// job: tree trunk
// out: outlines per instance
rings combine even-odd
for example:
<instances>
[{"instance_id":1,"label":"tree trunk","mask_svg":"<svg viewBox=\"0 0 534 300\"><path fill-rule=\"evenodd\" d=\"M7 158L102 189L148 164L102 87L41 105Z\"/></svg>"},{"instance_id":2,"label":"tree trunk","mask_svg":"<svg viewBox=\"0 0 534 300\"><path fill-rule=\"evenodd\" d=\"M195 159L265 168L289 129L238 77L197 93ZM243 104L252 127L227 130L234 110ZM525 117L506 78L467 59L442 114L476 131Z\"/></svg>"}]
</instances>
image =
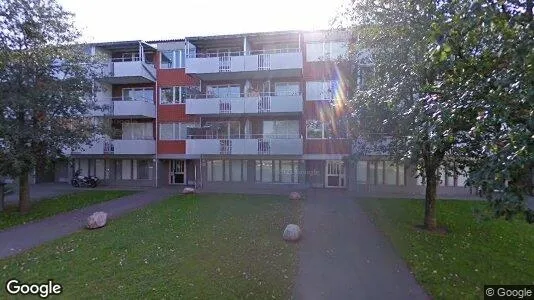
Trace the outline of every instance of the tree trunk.
<instances>
[{"instance_id":1,"label":"tree trunk","mask_svg":"<svg viewBox=\"0 0 534 300\"><path fill-rule=\"evenodd\" d=\"M424 228L431 231L436 229L437 225L436 218L436 199L437 177L436 170L431 171L427 170L426 173L426 182L425 205Z\"/></svg>"},{"instance_id":2,"label":"tree trunk","mask_svg":"<svg viewBox=\"0 0 534 300\"><path fill-rule=\"evenodd\" d=\"M29 212L30 208L30 204L29 185L29 181L28 176L30 175L26 172L19 177L19 210L21 214L25 214Z\"/></svg>"}]
</instances>

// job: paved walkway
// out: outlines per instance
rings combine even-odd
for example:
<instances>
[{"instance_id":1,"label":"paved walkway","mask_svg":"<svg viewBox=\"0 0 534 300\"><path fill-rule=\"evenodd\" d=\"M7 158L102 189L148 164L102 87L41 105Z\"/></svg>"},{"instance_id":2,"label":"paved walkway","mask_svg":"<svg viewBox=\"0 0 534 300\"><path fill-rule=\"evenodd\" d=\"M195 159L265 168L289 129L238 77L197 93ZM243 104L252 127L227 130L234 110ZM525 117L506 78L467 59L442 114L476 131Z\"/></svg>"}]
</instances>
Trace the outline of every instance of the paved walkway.
<instances>
[{"instance_id":1,"label":"paved walkway","mask_svg":"<svg viewBox=\"0 0 534 300\"><path fill-rule=\"evenodd\" d=\"M321 299L424 299L429 298L415 280L404 261L395 252L390 243L383 235L371 222L355 201L345 191L329 190L310 190L307 194L307 199L303 201L304 205L303 236L299 252L299 271L296 282L295 293L295 298L308 300Z\"/></svg>"},{"instance_id":2,"label":"paved walkway","mask_svg":"<svg viewBox=\"0 0 534 300\"><path fill-rule=\"evenodd\" d=\"M17 254L42 244L71 234L85 227L87 217L91 214L97 211L103 211L108 213L108 218L112 219L145 206L149 204L161 201L181 191L176 189L168 188L153 188L148 190L114 200L109 201L97 204L77 210L60 214L38 221L10 228L0 232L0 259Z\"/></svg>"}]
</instances>

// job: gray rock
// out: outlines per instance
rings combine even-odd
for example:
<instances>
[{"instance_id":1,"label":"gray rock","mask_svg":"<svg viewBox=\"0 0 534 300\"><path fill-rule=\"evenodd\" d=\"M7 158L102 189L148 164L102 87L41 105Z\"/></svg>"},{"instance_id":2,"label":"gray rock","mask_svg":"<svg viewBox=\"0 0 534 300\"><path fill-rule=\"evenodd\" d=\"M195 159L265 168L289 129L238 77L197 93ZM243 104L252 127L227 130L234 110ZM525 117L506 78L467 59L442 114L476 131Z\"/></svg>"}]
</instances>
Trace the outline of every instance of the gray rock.
<instances>
[{"instance_id":1,"label":"gray rock","mask_svg":"<svg viewBox=\"0 0 534 300\"><path fill-rule=\"evenodd\" d=\"M301 235L301 230L299 226L294 224L290 224L288 225L287 225L283 233L283 239L287 241L296 241L300 239Z\"/></svg>"},{"instance_id":2,"label":"gray rock","mask_svg":"<svg viewBox=\"0 0 534 300\"><path fill-rule=\"evenodd\" d=\"M87 218L87 228L92 229L94 229L102 227L106 225L107 219L107 213L103 212L95 212Z\"/></svg>"},{"instance_id":3,"label":"gray rock","mask_svg":"<svg viewBox=\"0 0 534 300\"><path fill-rule=\"evenodd\" d=\"M193 194L195 193L195 189L190 187L185 187L182 192L184 194Z\"/></svg>"},{"instance_id":4,"label":"gray rock","mask_svg":"<svg viewBox=\"0 0 534 300\"><path fill-rule=\"evenodd\" d=\"M302 195L298 192L291 192L289 195L289 199L292 200L300 200L302 199Z\"/></svg>"}]
</instances>

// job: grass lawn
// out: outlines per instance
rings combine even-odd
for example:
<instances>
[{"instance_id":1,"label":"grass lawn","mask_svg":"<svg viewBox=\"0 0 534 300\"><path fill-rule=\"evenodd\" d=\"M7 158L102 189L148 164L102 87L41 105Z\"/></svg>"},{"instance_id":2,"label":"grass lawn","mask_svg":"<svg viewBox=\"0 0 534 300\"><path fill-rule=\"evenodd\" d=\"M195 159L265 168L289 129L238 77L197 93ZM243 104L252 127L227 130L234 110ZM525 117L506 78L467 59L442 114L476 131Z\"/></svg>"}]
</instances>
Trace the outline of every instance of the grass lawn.
<instances>
[{"instance_id":1,"label":"grass lawn","mask_svg":"<svg viewBox=\"0 0 534 300\"><path fill-rule=\"evenodd\" d=\"M1 283L12 277L28 282L40 282L50 278L63 286L63 296L69 298L80 298L137 299L141 298L192 299L287 299L291 297L294 276L296 271L298 245L284 242L281 233L288 222L300 222L300 209L298 202L290 202L287 197L273 196L227 195L179 195L112 221L104 228L92 231L83 231L6 260L0 260Z\"/></svg>"},{"instance_id":2,"label":"grass lawn","mask_svg":"<svg viewBox=\"0 0 534 300\"><path fill-rule=\"evenodd\" d=\"M411 267L417 279L435 299L483 299L483 284L534 284L534 226L526 223L523 216L512 221L498 220L484 217L490 215L485 202L466 201L456 200L438 201L437 209L438 225L447 227L449 231L446 235L421 231L413 227L423 223L423 200L383 199L360 200L363 207L391 240L395 247Z\"/></svg>"},{"instance_id":3,"label":"grass lawn","mask_svg":"<svg viewBox=\"0 0 534 300\"><path fill-rule=\"evenodd\" d=\"M32 204L31 211L27 214L23 215L19 214L17 206L10 206L4 212L0 212L0 230L17 225L44 218L63 212L65 212L84 207L94 204L125 196L134 193L133 191L107 190L86 190L88 191L83 191L47 199L44 199Z\"/></svg>"}]
</instances>

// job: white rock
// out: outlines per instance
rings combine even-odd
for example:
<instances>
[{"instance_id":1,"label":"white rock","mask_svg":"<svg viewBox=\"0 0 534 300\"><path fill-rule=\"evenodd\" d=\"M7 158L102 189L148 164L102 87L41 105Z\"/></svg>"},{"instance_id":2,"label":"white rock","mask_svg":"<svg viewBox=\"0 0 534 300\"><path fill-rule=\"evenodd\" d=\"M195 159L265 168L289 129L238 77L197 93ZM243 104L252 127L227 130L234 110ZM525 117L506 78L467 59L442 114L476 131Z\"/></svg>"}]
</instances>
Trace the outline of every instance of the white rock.
<instances>
[{"instance_id":1,"label":"white rock","mask_svg":"<svg viewBox=\"0 0 534 300\"><path fill-rule=\"evenodd\" d=\"M294 224L290 224L288 225L287 225L283 233L283 239L287 241L296 241L300 239L301 234L301 230L299 226Z\"/></svg>"},{"instance_id":2,"label":"white rock","mask_svg":"<svg viewBox=\"0 0 534 300\"><path fill-rule=\"evenodd\" d=\"M185 187L182 192L184 194L193 194L195 193L195 189L190 187Z\"/></svg>"},{"instance_id":3,"label":"white rock","mask_svg":"<svg viewBox=\"0 0 534 300\"><path fill-rule=\"evenodd\" d=\"M300 200L302 199L302 195L298 192L291 192L289 196L289 199L292 200Z\"/></svg>"},{"instance_id":4,"label":"white rock","mask_svg":"<svg viewBox=\"0 0 534 300\"><path fill-rule=\"evenodd\" d=\"M102 227L106 225L107 219L107 213L103 212L95 212L87 218L87 228L92 229L94 229Z\"/></svg>"}]
</instances>

